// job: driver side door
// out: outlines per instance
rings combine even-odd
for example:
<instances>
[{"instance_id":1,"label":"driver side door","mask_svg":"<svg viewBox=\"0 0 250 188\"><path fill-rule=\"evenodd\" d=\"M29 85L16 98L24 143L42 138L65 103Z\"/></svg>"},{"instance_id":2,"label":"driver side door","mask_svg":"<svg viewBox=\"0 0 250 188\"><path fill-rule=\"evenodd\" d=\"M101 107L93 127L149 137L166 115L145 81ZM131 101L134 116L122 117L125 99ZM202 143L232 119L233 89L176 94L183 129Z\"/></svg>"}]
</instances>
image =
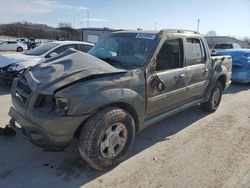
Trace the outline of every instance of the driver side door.
<instances>
[{"instance_id":1,"label":"driver side door","mask_svg":"<svg viewBox=\"0 0 250 188\"><path fill-rule=\"evenodd\" d=\"M146 119L150 119L152 117L168 111L177 107L187 100L186 93L186 73L187 73L186 69L183 65L183 43L181 39L172 39L170 40L166 40L162 46L157 56L156 61L156 66L154 71L148 77L147 85L148 97L146 115Z\"/></svg>"}]
</instances>

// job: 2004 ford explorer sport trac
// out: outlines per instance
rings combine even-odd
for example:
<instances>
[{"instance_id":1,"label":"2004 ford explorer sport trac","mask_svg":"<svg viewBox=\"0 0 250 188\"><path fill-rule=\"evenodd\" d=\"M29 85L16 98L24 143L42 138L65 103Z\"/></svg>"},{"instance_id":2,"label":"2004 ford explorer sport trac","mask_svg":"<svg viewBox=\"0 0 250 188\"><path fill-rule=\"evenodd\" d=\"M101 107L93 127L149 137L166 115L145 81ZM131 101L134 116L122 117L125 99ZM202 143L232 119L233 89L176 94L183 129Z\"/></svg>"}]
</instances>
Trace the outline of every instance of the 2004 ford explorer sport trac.
<instances>
[{"instance_id":1,"label":"2004 ford explorer sport trac","mask_svg":"<svg viewBox=\"0 0 250 188\"><path fill-rule=\"evenodd\" d=\"M219 106L223 90L230 84L232 62L230 56L210 57L209 49L205 40L199 33L193 31L177 30L161 30L160 32L152 31L125 31L117 32L98 42L87 54L71 50L60 56L27 70L24 75L14 80L12 87L12 101L13 105L8 113L11 117L10 126L19 133L33 143L47 150L61 150L68 146L74 137L78 137L80 154L87 163L97 170L107 170L117 165L124 160L134 141L135 133L165 118L200 103L203 110L213 113Z\"/></svg>"}]
</instances>

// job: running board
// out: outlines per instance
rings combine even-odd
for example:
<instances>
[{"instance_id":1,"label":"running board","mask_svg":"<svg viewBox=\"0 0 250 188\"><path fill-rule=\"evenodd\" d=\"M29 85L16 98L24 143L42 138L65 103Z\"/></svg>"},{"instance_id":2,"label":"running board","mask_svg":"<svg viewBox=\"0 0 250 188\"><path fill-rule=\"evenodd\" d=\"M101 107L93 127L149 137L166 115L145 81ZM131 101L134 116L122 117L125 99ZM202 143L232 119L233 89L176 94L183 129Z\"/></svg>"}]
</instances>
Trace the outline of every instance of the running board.
<instances>
[{"instance_id":1,"label":"running board","mask_svg":"<svg viewBox=\"0 0 250 188\"><path fill-rule=\"evenodd\" d=\"M204 102L204 99L200 99L195 101L194 101L177 108L167 112L161 114L157 116L147 120L144 123L144 127L147 127L156 123L167 118L168 117L169 117L182 111L197 105L200 103Z\"/></svg>"}]
</instances>

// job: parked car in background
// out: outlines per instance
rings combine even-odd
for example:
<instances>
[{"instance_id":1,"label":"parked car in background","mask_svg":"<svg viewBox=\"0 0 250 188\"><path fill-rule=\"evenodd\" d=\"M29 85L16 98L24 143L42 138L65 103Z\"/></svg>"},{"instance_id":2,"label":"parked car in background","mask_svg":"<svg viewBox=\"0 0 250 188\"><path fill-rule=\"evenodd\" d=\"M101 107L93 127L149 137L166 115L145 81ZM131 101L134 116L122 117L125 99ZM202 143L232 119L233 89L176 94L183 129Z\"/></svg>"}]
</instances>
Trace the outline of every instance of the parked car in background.
<instances>
[{"instance_id":1,"label":"parked car in background","mask_svg":"<svg viewBox=\"0 0 250 188\"><path fill-rule=\"evenodd\" d=\"M234 49L230 50L225 50L217 53L217 55L230 55L232 58L233 67L232 68L232 75L231 79L233 82L244 83L250 83L250 49Z\"/></svg>"},{"instance_id":2,"label":"parked car in background","mask_svg":"<svg viewBox=\"0 0 250 188\"><path fill-rule=\"evenodd\" d=\"M231 69L232 64L230 56L211 57L206 41L200 34L194 31L174 30L163 30L159 31L126 31L114 33L99 42L87 53L81 53L74 50L69 50L57 58L53 58L49 62L38 65L27 71L13 82L12 89L12 106L9 112L11 117L10 126L34 144L48 150L60 151L70 144L74 137L78 138L78 145L80 153L83 159L94 168L98 170L107 170L117 165L125 159L134 141L135 133L163 119L200 103L204 111L211 112L216 111L220 103L223 90L230 86ZM16 121L20 126L15 126Z\"/></svg>"},{"instance_id":3,"label":"parked car in background","mask_svg":"<svg viewBox=\"0 0 250 188\"><path fill-rule=\"evenodd\" d=\"M22 43L25 43L27 45L28 49L29 50L34 49L37 45L37 43L36 42L26 41Z\"/></svg>"},{"instance_id":4,"label":"parked car in background","mask_svg":"<svg viewBox=\"0 0 250 188\"><path fill-rule=\"evenodd\" d=\"M15 41L20 42L22 42L29 41L24 38L20 38Z\"/></svg>"},{"instance_id":5,"label":"parked car in background","mask_svg":"<svg viewBox=\"0 0 250 188\"><path fill-rule=\"evenodd\" d=\"M5 42L1 42L0 45L0 51L12 51L23 52L21 51L26 50L28 49L27 44L22 43L24 42L12 41L3 41Z\"/></svg>"},{"instance_id":6,"label":"parked car in background","mask_svg":"<svg viewBox=\"0 0 250 188\"><path fill-rule=\"evenodd\" d=\"M235 43L219 43L215 44L211 50L209 51L211 51L211 55L217 55L217 53L223 51L227 49L241 49L241 46L239 44Z\"/></svg>"},{"instance_id":7,"label":"parked car in background","mask_svg":"<svg viewBox=\"0 0 250 188\"><path fill-rule=\"evenodd\" d=\"M69 48L73 48L80 51L84 52L88 52L93 46L93 44L84 42L72 41L55 41L57 42L52 42L43 44L29 51L28 51L24 54L8 54L0 56L0 82L5 83L11 83L14 77L15 77L21 73L26 69L30 67L34 66L40 63L42 63L51 58L59 55Z\"/></svg>"}]
</instances>

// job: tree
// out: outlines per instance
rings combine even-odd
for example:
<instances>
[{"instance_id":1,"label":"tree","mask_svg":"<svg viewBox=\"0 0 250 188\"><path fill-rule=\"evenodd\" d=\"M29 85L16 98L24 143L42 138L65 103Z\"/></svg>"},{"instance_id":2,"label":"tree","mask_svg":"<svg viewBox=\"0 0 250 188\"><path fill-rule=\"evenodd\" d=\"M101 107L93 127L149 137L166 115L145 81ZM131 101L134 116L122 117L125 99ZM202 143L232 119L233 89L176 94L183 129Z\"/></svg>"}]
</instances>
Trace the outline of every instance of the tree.
<instances>
[{"instance_id":1,"label":"tree","mask_svg":"<svg viewBox=\"0 0 250 188\"><path fill-rule=\"evenodd\" d=\"M72 28L72 27L71 23L59 23L58 26L58 28Z\"/></svg>"},{"instance_id":2,"label":"tree","mask_svg":"<svg viewBox=\"0 0 250 188\"><path fill-rule=\"evenodd\" d=\"M206 35L206 36L210 37L215 36L217 36L217 33L213 30L209 31L208 31Z\"/></svg>"}]
</instances>

